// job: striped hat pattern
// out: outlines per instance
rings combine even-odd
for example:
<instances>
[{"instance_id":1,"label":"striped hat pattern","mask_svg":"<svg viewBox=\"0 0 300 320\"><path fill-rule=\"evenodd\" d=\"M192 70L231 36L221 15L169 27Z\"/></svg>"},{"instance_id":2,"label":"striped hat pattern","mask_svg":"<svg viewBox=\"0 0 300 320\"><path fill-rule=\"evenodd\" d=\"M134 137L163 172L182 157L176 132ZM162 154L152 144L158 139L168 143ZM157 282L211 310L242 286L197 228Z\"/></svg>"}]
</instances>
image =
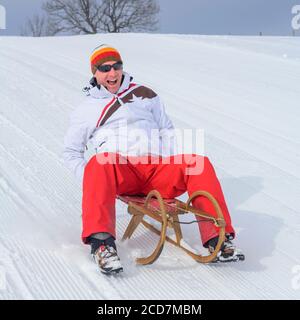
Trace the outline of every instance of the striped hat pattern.
<instances>
[{"instance_id":1,"label":"striped hat pattern","mask_svg":"<svg viewBox=\"0 0 300 320\"><path fill-rule=\"evenodd\" d=\"M112 47L105 44L104 44L95 48L92 53L90 59L91 64L91 68L93 75L97 70L97 66L99 66L104 63L108 61L122 61L120 54L116 49Z\"/></svg>"}]
</instances>

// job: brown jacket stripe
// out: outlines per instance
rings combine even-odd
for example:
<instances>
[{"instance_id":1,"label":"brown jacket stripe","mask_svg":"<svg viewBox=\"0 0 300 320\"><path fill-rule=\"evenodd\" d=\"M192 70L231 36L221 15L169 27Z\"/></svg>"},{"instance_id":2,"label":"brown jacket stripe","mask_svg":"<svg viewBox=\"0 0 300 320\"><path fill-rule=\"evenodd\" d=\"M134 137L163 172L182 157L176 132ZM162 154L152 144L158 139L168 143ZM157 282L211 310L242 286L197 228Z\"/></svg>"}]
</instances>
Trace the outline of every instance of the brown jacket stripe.
<instances>
[{"instance_id":1,"label":"brown jacket stripe","mask_svg":"<svg viewBox=\"0 0 300 320\"><path fill-rule=\"evenodd\" d=\"M114 112L116 112L121 105L119 101L117 99L113 105L112 103L112 105L107 112L102 120L99 125L100 126L104 125L105 122L111 117Z\"/></svg>"},{"instance_id":2,"label":"brown jacket stripe","mask_svg":"<svg viewBox=\"0 0 300 320\"><path fill-rule=\"evenodd\" d=\"M133 96L134 94L136 97L140 97L143 99L148 98L150 99L156 97L157 95L155 92L148 88L143 86L139 86L131 91L126 95L123 97L122 98L123 103L128 103L132 102Z\"/></svg>"},{"instance_id":3,"label":"brown jacket stripe","mask_svg":"<svg viewBox=\"0 0 300 320\"><path fill-rule=\"evenodd\" d=\"M141 97L143 99L147 98L150 99L156 97L157 95L154 91L148 88L143 86L138 86L140 87L135 88L125 95L121 97L120 97L112 104L107 112L101 121L99 125L100 126L104 125L107 120L121 107L121 103L117 100L121 100L123 104L127 103L131 103L133 99L133 95L137 97Z\"/></svg>"}]
</instances>

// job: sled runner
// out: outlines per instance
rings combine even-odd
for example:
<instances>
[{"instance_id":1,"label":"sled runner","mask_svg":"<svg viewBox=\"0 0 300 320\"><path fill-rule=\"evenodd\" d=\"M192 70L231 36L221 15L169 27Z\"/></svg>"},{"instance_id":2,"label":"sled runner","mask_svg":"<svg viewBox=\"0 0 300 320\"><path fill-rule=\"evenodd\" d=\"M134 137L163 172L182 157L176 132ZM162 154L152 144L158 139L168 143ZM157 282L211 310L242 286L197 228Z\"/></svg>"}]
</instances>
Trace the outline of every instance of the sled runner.
<instances>
[{"instance_id":1,"label":"sled runner","mask_svg":"<svg viewBox=\"0 0 300 320\"><path fill-rule=\"evenodd\" d=\"M128 212L132 215L131 219L123 236L122 241L130 238L140 223L155 233L160 237L158 244L152 254L147 257L137 258L136 262L143 265L152 264L161 255L165 241L167 241L176 246L182 249L194 259L199 262L204 263L212 262L216 258L219 251L225 238L225 228L226 224L222 212L218 203L214 197L209 193L205 191L197 191L192 194L186 203L176 199L163 199L158 191L153 190L146 196L118 196L119 199L128 205ZM196 253L187 248L181 243L183 239L179 219L179 215L188 214L190 213L194 214L199 222L212 223L216 226L219 232L219 239L214 251L205 256ZM206 197L213 205L216 213L216 218L210 214L193 207L191 202L198 196ZM161 224L161 230L157 229L155 226L144 220L145 215L157 221ZM167 228L174 229L176 241L167 236Z\"/></svg>"}]
</instances>

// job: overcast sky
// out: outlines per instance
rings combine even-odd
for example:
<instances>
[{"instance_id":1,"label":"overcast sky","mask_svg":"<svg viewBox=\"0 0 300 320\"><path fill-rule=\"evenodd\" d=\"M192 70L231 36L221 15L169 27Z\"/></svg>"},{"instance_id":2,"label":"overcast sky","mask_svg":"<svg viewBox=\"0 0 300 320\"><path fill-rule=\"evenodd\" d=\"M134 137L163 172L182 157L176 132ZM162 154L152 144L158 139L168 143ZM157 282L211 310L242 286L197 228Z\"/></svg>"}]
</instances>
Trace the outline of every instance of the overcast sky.
<instances>
[{"instance_id":1,"label":"overcast sky","mask_svg":"<svg viewBox=\"0 0 300 320\"><path fill-rule=\"evenodd\" d=\"M292 35L291 21L293 16L291 12L293 5L300 4L300 0L158 0L161 8L160 15L160 24L158 32L163 33L198 34L222 34L245 35L257 35L260 31L265 35ZM4 6L6 10L6 30L0 30L0 35L19 35L21 26L25 23L26 19L41 11L41 4L46 0L0 0L0 5ZM296 34L300 36L300 29Z\"/></svg>"}]
</instances>

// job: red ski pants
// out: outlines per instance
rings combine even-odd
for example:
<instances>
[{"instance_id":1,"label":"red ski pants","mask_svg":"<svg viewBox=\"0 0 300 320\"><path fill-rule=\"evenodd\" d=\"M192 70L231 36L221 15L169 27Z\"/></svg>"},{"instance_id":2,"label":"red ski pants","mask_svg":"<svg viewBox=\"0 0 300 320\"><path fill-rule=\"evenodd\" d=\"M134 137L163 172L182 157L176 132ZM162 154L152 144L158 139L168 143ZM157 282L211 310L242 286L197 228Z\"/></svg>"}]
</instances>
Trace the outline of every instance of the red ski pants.
<instances>
[{"instance_id":1,"label":"red ski pants","mask_svg":"<svg viewBox=\"0 0 300 320\"><path fill-rule=\"evenodd\" d=\"M186 192L190 195L195 191L200 190L205 190L212 194L218 202L222 210L227 225L226 232L234 234L234 230L231 225L231 221L222 190L214 169L208 158L197 155L178 155L167 158L155 157L157 158L145 157L141 158L135 157L126 157L113 153L98 154L91 158L85 168L83 183L82 218L83 227L82 238L84 244L88 242L87 238L93 233L104 232L108 232L116 238L116 226L115 203L116 196L123 194L129 195L146 194L154 189L158 190L164 198L174 198ZM204 223L200 222L198 223L203 245L217 234L216 227L211 223ZM211 203L205 197L198 197L193 201L193 206L210 213L215 216L215 212Z\"/></svg>"}]
</instances>

